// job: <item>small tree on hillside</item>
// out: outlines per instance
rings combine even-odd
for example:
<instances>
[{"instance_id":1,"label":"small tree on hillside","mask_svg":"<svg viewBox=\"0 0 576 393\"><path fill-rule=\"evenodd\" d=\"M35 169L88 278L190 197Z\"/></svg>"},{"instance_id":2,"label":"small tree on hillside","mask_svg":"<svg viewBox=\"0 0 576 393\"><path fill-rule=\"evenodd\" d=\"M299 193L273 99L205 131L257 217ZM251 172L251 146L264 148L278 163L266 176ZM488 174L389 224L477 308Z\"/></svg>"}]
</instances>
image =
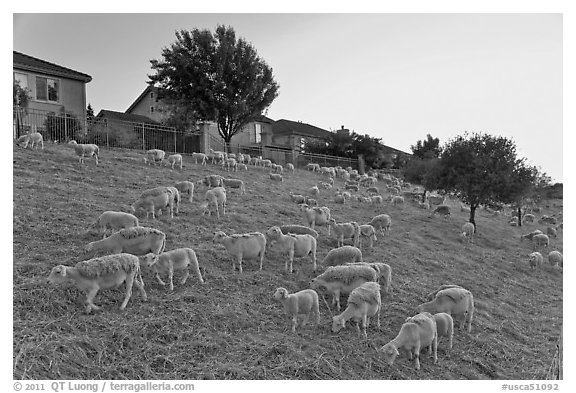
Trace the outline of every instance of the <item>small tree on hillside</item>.
<instances>
[{"instance_id":1,"label":"small tree on hillside","mask_svg":"<svg viewBox=\"0 0 576 393\"><path fill-rule=\"evenodd\" d=\"M422 185L424 189L422 196L422 202L425 201L427 192L436 189L438 181L438 175L439 165L438 158L442 152L442 150L439 145L440 141L438 138L432 138L429 133L426 140L418 140L416 144L411 147L413 155L403 168L403 172L406 179L411 182Z\"/></svg>"},{"instance_id":2,"label":"small tree on hillside","mask_svg":"<svg viewBox=\"0 0 576 393\"><path fill-rule=\"evenodd\" d=\"M438 158L443 150L440 147L440 142L439 138L434 138L428 133L426 140L418 140L416 145L410 146L414 156L424 160L429 159Z\"/></svg>"}]
</instances>

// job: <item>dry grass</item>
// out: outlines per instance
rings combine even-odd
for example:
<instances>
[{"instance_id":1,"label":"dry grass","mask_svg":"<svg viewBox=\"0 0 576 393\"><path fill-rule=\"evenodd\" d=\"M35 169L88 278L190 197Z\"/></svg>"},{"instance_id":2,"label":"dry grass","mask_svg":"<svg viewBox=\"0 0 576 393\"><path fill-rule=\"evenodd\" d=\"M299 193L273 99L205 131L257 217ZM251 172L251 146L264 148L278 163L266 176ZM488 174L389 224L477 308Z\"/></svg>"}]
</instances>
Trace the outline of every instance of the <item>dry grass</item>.
<instances>
[{"instance_id":1,"label":"dry grass","mask_svg":"<svg viewBox=\"0 0 576 393\"><path fill-rule=\"evenodd\" d=\"M319 175L299 170L281 183L269 181L266 171L255 169L231 175L246 181L247 196L240 196L238 190L230 190L226 216L220 218L200 216L199 202L206 188L197 186L193 204L182 203L179 217L141 220L142 225L155 227L167 233L167 250L185 246L195 249L207 283L201 286L193 276L183 287L176 276L174 293L158 285L149 272L144 274L149 301L144 303L136 290L124 313L118 310L124 289L101 292L95 300L104 310L92 315L83 315L83 295L74 288L52 287L45 281L52 267L58 264L72 265L83 259L82 247L99 236L86 233L86 228L103 210L125 210L144 189L189 180L194 181L209 173L222 173L221 168L196 166L184 157L185 171L143 166L139 152L102 150L100 167L91 160L80 167L73 151L65 146L49 144L39 152L14 148L14 160L13 375L14 379L468 379L544 379L553 359L562 323L562 273L547 266L533 273L525 262L532 245L518 242L520 234L537 227L516 228L508 226L504 217L494 217L479 211L477 219L479 233L473 245L460 242L459 229L467 217L456 210L451 220L428 218L429 214L410 204L401 210L384 205L337 205L331 202L331 192L323 191L318 202L329 207L337 221L368 222L374 215L386 212L394 219L390 236L378 239L372 252L365 251L366 261L386 262L392 266L394 296L383 296L382 331L369 327L367 343L351 327L335 335L330 332L331 313L321 299L321 326L309 325L292 334L281 307L271 296L280 285L292 292L306 288L314 276L309 259L297 259L294 274L284 273L284 260L274 251L267 252L262 273L257 270L257 261L246 261L243 275L232 271L232 264L223 247L212 244L212 234L217 230L233 233L262 231L279 224L305 224L304 216L289 199L288 191L300 192L320 181ZM429 292L444 283L456 283L472 290L477 305L471 333L456 331L453 351L446 353L444 341L440 343L437 366L424 354L419 372L402 356L391 368L385 365L375 350L396 336L402 323ZM319 227L318 256L321 260L337 241L326 236L326 228ZM552 202L541 214L550 214L560 210ZM562 238L552 240L551 248L562 250Z\"/></svg>"}]
</instances>

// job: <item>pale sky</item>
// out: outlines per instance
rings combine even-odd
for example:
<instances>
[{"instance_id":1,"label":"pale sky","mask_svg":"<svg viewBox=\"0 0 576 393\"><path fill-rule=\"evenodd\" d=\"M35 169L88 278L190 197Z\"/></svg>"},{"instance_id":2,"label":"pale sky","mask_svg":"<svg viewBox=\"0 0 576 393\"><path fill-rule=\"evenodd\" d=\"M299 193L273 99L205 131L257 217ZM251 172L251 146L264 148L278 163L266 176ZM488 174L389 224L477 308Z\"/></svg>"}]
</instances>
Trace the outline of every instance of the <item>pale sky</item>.
<instances>
[{"instance_id":1,"label":"pale sky","mask_svg":"<svg viewBox=\"0 0 576 393\"><path fill-rule=\"evenodd\" d=\"M563 83L563 17L561 13L510 14L251 14L13 14L13 49L91 75L93 79L87 86L87 100L97 113L101 109L125 111L146 86L147 75L151 73L150 59L161 59L161 50L175 41L175 31L180 29L207 28L214 31L218 24L231 25L240 37L252 42L259 54L273 69L275 78L280 86L279 95L269 108L267 116L275 120L286 119L308 123L327 130L339 129L342 125L359 133L381 138L384 144L405 151L428 134L439 138L442 144L466 131L501 135L515 140L519 154L557 181L563 181L562 149L563 143L562 103Z\"/></svg>"}]
</instances>

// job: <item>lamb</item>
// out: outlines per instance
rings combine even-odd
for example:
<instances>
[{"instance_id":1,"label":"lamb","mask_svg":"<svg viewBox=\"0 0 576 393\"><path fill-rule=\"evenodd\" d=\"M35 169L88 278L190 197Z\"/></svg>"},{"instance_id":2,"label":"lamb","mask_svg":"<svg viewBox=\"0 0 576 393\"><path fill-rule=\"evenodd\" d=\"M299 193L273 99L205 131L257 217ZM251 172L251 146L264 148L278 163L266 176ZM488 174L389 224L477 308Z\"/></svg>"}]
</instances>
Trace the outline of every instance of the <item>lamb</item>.
<instances>
[{"instance_id":1,"label":"lamb","mask_svg":"<svg viewBox=\"0 0 576 393\"><path fill-rule=\"evenodd\" d=\"M311 187L306 190L306 194L312 196L318 196L320 193L320 191L317 185Z\"/></svg>"},{"instance_id":2,"label":"lamb","mask_svg":"<svg viewBox=\"0 0 576 393\"><path fill-rule=\"evenodd\" d=\"M43 140L42 134L41 134L37 132L31 132L33 133L26 134L21 136L17 139L16 144L19 145L22 143L24 144L24 148L27 148L29 144L31 149L35 147L38 149L38 145L41 145L41 148L44 149Z\"/></svg>"},{"instance_id":3,"label":"lamb","mask_svg":"<svg viewBox=\"0 0 576 393\"><path fill-rule=\"evenodd\" d=\"M525 234L520 236L520 241L522 242L523 239L527 239L531 241L535 235L541 234L544 233L540 230L535 230L527 234Z\"/></svg>"},{"instance_id":4,"label":"lamb","mask_svg":"<svg viewBox=\"0 0 576 393\"><path fill-rule=\"evenodd\" d=\"M451 214L451 210L450 206L446 205L440 205L435 208L430 217L432 217L436 214L440 214L441 215L445 218L449 218Z\"/></svg>"},{"instance_id":5,"label":"lamb","mask_svg":"<svg viewBox=\"0 0 576 393\"><path fill-rule=\"evenodd\" d=\"M145 152L144 161L146 164L150 165L152 162L155 166L158 161L161 166L165 156L165 152L163 150L157 149L150 149Z\"/></svg>"},{"instance_id":6,"label":"lamb","mask_svg":"<svg viewBox=\"0 0 576 393\"><path fill-rule=\"evenodd\" d=\"M287 315L292 318L292 324L291 329L294 333L298 324L298 316L301 316L302 320L301 326L304 326L311 315L316 318L316 323L320 325L320 319L318 295L317 292L312 289L306 289L293 294L289 294L287 289L280 287L275 292L273 296L275 300L281 302Z\"/></svg>"},{"instance_id":7,"label":"lamb","mask_svg":"<svg viewBox=\"0 0 576 393\"><path fill-rule=\"evenodd\" d=\"M281 225L283 226L279 226L279 227L283 234L293 233L294 234L308 234L312 236L316 239L318 238L318 232L308 227L299 225Z\"/></svg>"},{"instance_id":8,"label":"lamb","mask_svg":"<svg viewBox=\"0 0 576 393\"><path fill-rule=\"evenodd\" d=\"M537 267L542 266L543 262L543 257L541 253L539 252L534 252L528 255L529 259L529 263L530 267L533 271Z\"/></svg>"},{"instance_id":9,"label":"lamb","mask_svg":"<svg viewBox=\"0 0 576 393\"><path fill-rule=\"evenodd\" d=\"M278 181L283 182L283 178L281 174L271 173L269 175L270 179L274 181Z\"/></svg>"},{"instance_id":10,"label":"lamb","mask_svg":"<svg viewBox=\"0 0 576 393\"><path fill-rule=\"evenodd\" d=\"M182 171L182 165L183 159L181 154L174 154L169 156L168 156L167 160L166 165L171 165L171 169L174 169L174 166L177 165Z\"/></svg>"},{"instance_id":11,"label":"lamb","mask_svg":"<svg viewBox=\"0 0 576 393\"><path fill-rule=\"evenodd\" d=\"M331 218L329 220L329 225L332 229L337 239L337 243L338 247L344 246L344 239L353 238L353 244L356 248L358 246L360 233L360 228L357 222L340 223L336 223L335 219Z\"/></svg>"},{"instance_id":12,"label":"lamb","mask_svg":"<svg viewBox=\"0 0 576 393\"><path fill-rule=\"evenodd\" d=\"M276 243L276 247L282 254L288 254L288 259L285 263L285 270L293 274L293 261L294 257L304 257L310 255L313 263L313 271L316 272L316 257L317 243L316 238L309 234L305 234L299 235L290 233L285 235L278 226L272 226L266 233L267 238L270 239L270 248ZM288 260L290 264L290 266L288 270Z\"/></svg>"},{"instance_id":13,"label":"lamb","mask_svg":"<svg viewBox=\"0 0 576 393\"><path fill-rule=\"evenodd\" d=\"M291 191L290 194L289 194L292 201L293 202L298 204L305 203L306 201L306 197L302 195L298 194L293 194Z\"/></svg>"},{"instance_id":14,"label":"lamb","mask_svg":"<svg viewBox=\"0 0 576 393\"><path fill-rule=\"evenodd\" d=\"M199 160L201 165L206 165L207 158L206 154L203 153L193 152L191 156L191 157L194 161L195 164L197 164Z\"/></svg>"},{"instance_id":15,"label":"lamb","mask_svg":"<svg viewBox=\"0 0 576 393\"><path fill-rule=\"evenodd\" d=\"M549 237L545 234L537 234L533 236L532 240L534 245L534 249L538 248L539 247L544 247L544 248L548 247L549 243Z\"/></svg>"},{"instance_id":16,"label":"lamb","mask_svg":"<svg viewBox=\"0 0 576 393\"><path fill-rule=\"evenodd\" d=\"M194 183L193 183L189 181L183 181L175 184L175 188L179 191L180 196L184 194L188 194L188 202L193 202L194 187Z\"/></svg>"},{"instance_id":17,"label":"lamb","mask_svg":"<svg viewBox=\"0 0 576 393\"><path fill-rule=\"evenodd\" d=\"M68 144L73 146L75 152L79 157L79 163L84 163L84 158L85 156L89 157L94 156L96 164L98 166L99 148L96 144L78 144L75 140L71 140Z\"/></svg>"},{"instance_id":18,"label":"lamb","mask_svg":"<svg viewBox=\"0 0 576 393\"><path fill-rule=\"evenodd\" d=\"M154 220L156 218L155 214L156 210L160 214L163 209L168 208L171 218L174 218L174 213L179 214L180 193L176 187L162 187L162 186L144 191L139 198L131 207L133 213L143 210L146 212L146 219L151 213Z\"/></svg>"},{"instance_id":19,"label":"lamb","mask_svg":"<svg viewBox=\"0 0 576 393\"><path fill-rule=\"evenodd\" d=\"M368 224L373 226L375 230L379 231L381 232L383 236L388 232L390 231L391 225L391 218L389 215L385 214L381 214L372 218L372 219Z\"/></svg>"},{"instance_id":20,"label":"lamb","mask_svg":"<svg viewBox=\"0 0 576 393\"><path fill-rule=\"evenodd\" d=\"M399 354L399 350L402 349L408 352L409 359L415 358L415 369L420 370L420 362L419 360L421 348L429 347L429 353L433 353L434 363L437 364L437 328L435 319L431 317L429 313L420 313L410 319L410 322L405 322L402 326L397 336L392 340L380 348L387 363L391 366Z\"/></svg>"},{"instance_id":21,"label":"lamb","mask_svg":"<svg viewBox=\"0 0 576 393\"><path fill-rule=\"evenodd\" d=\"M200 283L204 284L204 280L202 277L199 267L197 257L193 249L189 248L178 248L161 254L156 256L149 254L143 257L143 261L147 267L151 268L155 274L155 276L160 285L165 286L165 282L160 279L159 273L168 273L170 291L174 291L173 276L175 270L185 270L184 276L181 280L180 284L183 285L185 284L189 275L188 267L190 264L194 272Z\"/></svg>"},{"instance_id":22,"label":"lamb","mask_svg":"<svg viewBox=\"0 0 576 393\"><path fill-rule=\"evenodd\" d=\"M372 267L361 265L343 265L341 266L332 266L327 268L325 272L313 279L310 284L311 289L317 289L323 286L333 297L332 302L332 306L336 305L337 310L340 311L340 294L348 294L353 290L366 282L377 282L377 273Z\"/></svg>"},{"instance_id":23,"label":"lamb","mask_svg":"<svg viewBox=\"0 0 576 393\"><path fill-rule=\"evenodd\" d=\"M532 214L525 214L522 218L522 222L525 223L534 223L535 221L535 216Z\"/></svg>"},{"instance_id":24,"label":"lamb","mask_svg":"<svg viewBox=\"0 0 576 393\"><path fill-rule=\"evenodd\" d=\"M359 244L359 248L361 248L362 240L364 238L368 239L370 249L373 248L373 241L377 241L375 228L372 225L366 224L359 226L360 231Z\"/></svg>"},{"instance_id":25,"label":"lamb","mask_svg":"<svg viewBox=\"0 0 576 393\"><path fill-rule=\"evenodd\" d=\"M85 250L89 257L93 257L98 253L110 254L125 253L141 256L150 253L158 255L163 252L165 247L166 235L162 232L154 228L137 226L137 227L122 229L108 237L98 241L91 242L86 246Z\"/></svg>"},{"instance_id":26,"label":"lamb","mask_svg":"<svg viewBox=\"0 0 576 393\"><path fill-rule=\"evenodd\" d=\"M217 187L206 191L205 197L205 201L200 205L203 210L202 216L207 213L211 215L210 207L211 205L215 206L216 210L216 217L219 218L221 209L223 215L225 215L225 210L227 197L225 188L221 187Z\"/></svg>"},{"instance_id":27,"label":"lamb","mask_svg":"<svg viewBox=\"0 0 576 393\"><path fill-rule=\"evenodd\" d=\"M551 251L548 255L548 261L550 265L555 267L562 266L563 266L563 256L559 251L553 250L555 251Z\"/></svg>"},{"instance_id":28,"label":"lamb","mask_svg":"<svg viewBox=\"0 0 576 393\"><path fill-rule=\"evenodd\" d=\"M462 229L461 236L463 238L467 238L468 243L473 243L473 238L475 231L475 226L471 222L467 222L462 225L461 231Z\"/></svg>"},{"instance_id":29,"label":"lamb","mask_svg":"<svg viewBox=\"0 0 576 393\"><path fill-rule=\"evenodd\" d=\"M210 175L206 176L197 182L198 184L202 184L211 187L223 187L224 178L222 176L218 175Z\"/></svg>"},{"instance_id":30,"label":"lamb","mask_svg":"<svg viewBox=\"0 0 576 393\"><path fill-rule=\"evenodd\" d=\"M266 238L262 233L258 232L239 234L226 235L222 230L214 233L213 243L223 244L228 252L235 260L233 260L233 272L235 270L236 261L239 266L239 272L242 273L242 260L245 258L254 258L258 257L260 261L260 271L263 267L263 263L266 247Z\"/></svg>"},{"instance_id":31,"label":"lamb","mask_svg":"<svg viewBox=\"0 0 576 393\"><path fill-rule=\"evenodd\" d=\"M363 262L361 250L355 247L351 246L343 246L330 250L326 256L323 260L321 264L323 267L341 265L347 263L359 262Z\"/></svg>"},{"instance_id":32,"label":"lamb","mask_svg":"<svg viewBox=\"0 0 576 393\"><path fill-rule=\"evenodd\" d=\"M123 212L111 211L105 211L100 215L94 223L90 224L89 228L97 228L99 233L103 235L102 239L106 238L106 233L109 228L114 232L121 229L135 227L139 226L138 218L131 214Z\"/></svg>"},{"instance_id":33,"label":"lamb","mask_svg":"<svg viewBox=\"0 0 576 393\"><path fill-rule=\"evenodd\" d=\"M394 195L391 201L392 206L399 206L403 207L405 202L404 198L401 196L396 195L395 197Z\"/></svg>"},{"instance_id":34,"label":"lamb","mask_svg":"<svg viewBox=\"0 0 576 393\"><path fill-rule=\"evenodd\" d=\"M293 173L295 172L295 168L293 164L291 163L287 163L286 166L286 171L289 172Z\"/></svg>"},{"instance_id":35,"label":"lamb","mask_svg":"<svg viewBox=\"0 0 576 393\"><path fill-rule=\"evenodd\" d=\"M453 318L449 314L445 313L438 313L433 315L429 313L425 312L424 314L429 317L432 317L436 322L438 341L440 340L440 337L447 337L449 341L448 349L452 349L453 345L453 333L454 329L453 322ZM412 319L415 317L408 317L404 322L418 322Z\"/></svg>"},{"instance_id":36,"label":"lamb","mask_svg":"<svg viewBox=\"0 0 576 393\"><path fill-rule=\"evenodd\" d=\"M367 340L367 334L366 330L369 325L370 318L377 314L377 328L381 328L380 320L381 304L380 285L375 282L366 282L350 292L347 304L347 308L339 315L333 317L332 332L337 332L344 328L347 320L355 320L357 323L357 328L359 333L359 327L358 325L361 321L364 337Z\"/></svg>"},{"instance_id":37,"label":"lamb","mask_svg":"<svg viewBox=\"0 0 576 393\"><path fill-rule=\"evenodd\" d=\"M330 214L330 209L327 207L306 207L304 211L309 225L314 230L315 225L326 226L328 227L328 236L330 236L330 228L329 221L331 217Z\"/></svg>"},{"instance_id":38,"label":"lamb","mask_svg":"<svg viewBox=\"0 0 576 393\"><path fill-rule=\"evenodd\" d=\"M65 282L72 283L87 295L85 312L89 313L93 310L101 309L93 303L93 301L99 290L114 289L118 287L123 283L126 282L126 293L120 309L124 310L132 294L132 287L134 283L146 302L147 298L140 271L139 257L126 253L118 253L120 254L110 255L79 262L73 267L61 265L55 266L51 271L47 281L53 284L60 284Z\"/></svg>"},{"instance_id":39,"label":"lamb","mask_svg":"<svg viewBox=\"0 0 576 393\"><path fill-rule=\"evenodd\" d=\"M460 329L462 330L467 324L467 331L471 332L471 324L474 312L474 303L473 296L471 292L461 287L453 287L438 291L433 301L418 305L416 309L418 313L427 312L434 313L445 312L451 314L453 318L460 321Z\"/></svg>"},{"instance_id":40,"label":"lamb","mask_svg":"<svg viewBox=\"0 0 576 393\"><path fill-rule=\"evenodd\" d=\"M241 196L246 194L246 192L243 180L228 178L230 179L223 179L223 186L230 188L240 189Z\"/></svg>"}]
</instances>

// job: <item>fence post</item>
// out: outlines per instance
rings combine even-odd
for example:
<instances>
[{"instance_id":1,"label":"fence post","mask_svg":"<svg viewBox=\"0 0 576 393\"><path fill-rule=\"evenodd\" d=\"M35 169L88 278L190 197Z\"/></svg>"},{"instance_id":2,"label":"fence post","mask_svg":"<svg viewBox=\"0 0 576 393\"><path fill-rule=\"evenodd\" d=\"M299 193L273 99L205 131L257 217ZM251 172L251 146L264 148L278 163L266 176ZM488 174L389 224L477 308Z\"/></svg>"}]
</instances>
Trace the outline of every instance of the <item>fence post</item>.
<instances>
[{"instance_id":1,"label":"fence post","mask_svg":"<svg viewBox=\"0 0 576 393\"><path fill-rule=\"evenodd\" d=\"M142 123L142 148L145 152L146 149L145 148L145 132L144 123Z\"/></svg>"},{"instance_id":2,"label":"fence post","mask_svg":"<svg viewBox=\"0 0 576 393\"><path fill-rule=\"evenodd\" d=\"M176 133L177 132L173 131L174 139L174 153L178 152L177 151L177 148Z\"/></svg>"},{"instance_id":3,"label":"fence post","mask_svg":"<svg viewBox=\"0 0 576 393\"><path fill-rule=\"evenodd\" d=\"M109 145L109 130L108 123L107 121L103 124L105 124L106 132L106 142L107 148L111 147Z\"/></svg>"}]
</instances>

